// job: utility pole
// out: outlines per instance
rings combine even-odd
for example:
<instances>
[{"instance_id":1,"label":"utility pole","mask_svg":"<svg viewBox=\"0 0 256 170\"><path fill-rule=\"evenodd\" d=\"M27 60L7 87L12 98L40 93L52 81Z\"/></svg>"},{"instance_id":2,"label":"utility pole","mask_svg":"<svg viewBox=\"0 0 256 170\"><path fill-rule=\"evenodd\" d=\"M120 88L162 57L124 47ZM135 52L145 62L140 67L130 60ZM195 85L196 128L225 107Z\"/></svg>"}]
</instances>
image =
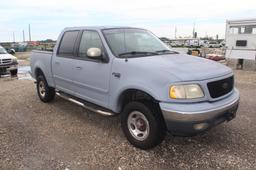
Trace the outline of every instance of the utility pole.
<instances>
[{"instance_id":1,"label":"utility pole","mask_svg":"<svg viewBox=\"0 0 256 170\"><path fill-rule=\"evenodd\" d=\"M175 40L177 37L177 27L175 25Z\"/></svg>"},{"instance_id":2,"label":"utility pole","mask_svg":"<svg viewBox=\"0 0 256 170\"><path fill-rule=\"evenodd\" d=\"M15 42L15 32L13 30L13 42Z\"/></svg>"},{"instance_id":3,"label":"utility pole","mask_svg":"<svg viewBox=\"0 0 256 170\"><path fill-rule=\"evenodd\" d=\"M195 21L193 24L193 36L191 37L195 38Z\"/></svg>"},{"instance_id":4,"label":"utility pole","mask_svg":"<svg viewBox=\"0 0 256 170\"><path fill-rule=\"evenodd\" d=\"M29 40L31 43L31 34L30 23L29 26Z\"/></svg>"},{"instance_id":5,"label":"utility pole","mask_svg":"<svg viewBox=\"0 0 256 170\"><path fill-rule=\"evenodd\" d=\"M23 29L22 33L23 31L23 42L25 42L25 33Z\"/></svg>"}]
</instances>

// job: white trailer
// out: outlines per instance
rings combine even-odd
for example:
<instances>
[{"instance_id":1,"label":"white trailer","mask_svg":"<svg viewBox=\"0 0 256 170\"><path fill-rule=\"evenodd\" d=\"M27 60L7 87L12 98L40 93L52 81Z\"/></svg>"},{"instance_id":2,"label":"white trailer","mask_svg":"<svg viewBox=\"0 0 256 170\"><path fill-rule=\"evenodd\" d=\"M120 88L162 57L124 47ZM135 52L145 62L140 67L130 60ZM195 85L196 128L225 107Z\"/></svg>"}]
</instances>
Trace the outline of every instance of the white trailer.
<instances>
[{"instance_id":1,"label":"white trailer","mask_svg":"<svg viewBox=\"0 0 256 170\"><path fill-rule=\"evenodd\" d=\"M226 48L227 46L226 53L226 58L241 59L256 60L256 19L249 19L245 20L227 20L226 25Z\"/></svg>"}]
</instances>

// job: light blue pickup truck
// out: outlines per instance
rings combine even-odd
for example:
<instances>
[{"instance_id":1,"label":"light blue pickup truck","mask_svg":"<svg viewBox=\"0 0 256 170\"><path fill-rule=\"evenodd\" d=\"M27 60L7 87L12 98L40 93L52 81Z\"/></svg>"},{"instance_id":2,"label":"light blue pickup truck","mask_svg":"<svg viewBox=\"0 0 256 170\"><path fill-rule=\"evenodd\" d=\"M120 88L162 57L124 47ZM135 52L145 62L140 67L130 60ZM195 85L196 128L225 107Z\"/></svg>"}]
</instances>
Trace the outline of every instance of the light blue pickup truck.
<instances>
[{"instance_id":1,"label":"light blue pickup truck","mask_svg":"<svg viewBox=\"0 0 256 170\"><path fill-rule=\"evenodd\" d=\"M57 95L97 113L107 116L111 116L121 114L121 125L124 133L130 143L139 148L144 149L149 149L159 144L164 138L167 131L174 135L189 136L205 131L216 125L226 121L229 121L235 117L239 102L239 92L234 86L234 75L231 69L216 62L201 58L187 55L180 54L172 50L163 43L154 35L150 32L143 29L127 27L75 27L64 29L60 35L53 52L33 51L31 58L31 72L36 81L38 96L44 102L50 102Z\"/></svg>"}]
</instances>

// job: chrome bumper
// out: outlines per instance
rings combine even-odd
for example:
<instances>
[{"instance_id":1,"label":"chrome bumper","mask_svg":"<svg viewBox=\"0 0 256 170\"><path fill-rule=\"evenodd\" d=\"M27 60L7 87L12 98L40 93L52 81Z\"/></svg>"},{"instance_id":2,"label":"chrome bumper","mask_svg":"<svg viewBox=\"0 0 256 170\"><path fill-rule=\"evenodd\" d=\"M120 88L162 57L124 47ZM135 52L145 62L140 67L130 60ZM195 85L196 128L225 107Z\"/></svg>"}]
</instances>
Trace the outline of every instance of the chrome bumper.
<instances>
[{"instance_id":1,"label":"chrome bumper","mask_svg":"<svg viewBox=\"0 0 256 170\"><path fill-rule=\"evenodd\" d=\"M239 102L239 90L234 89L233 93L229 96L225 98L218 101L211 102L191 103L187 104L181 103L160 103L160 107L168 129L170 131L182 131L183 134L187 132L196 132L197 130L193 128L195 124L205 123L208 125L200 130L207 129L226 120L230 120L235 117ZM196 131L191 131L191 129L185 129L187 128L191 128Z\"/></svg>"},{"instance_id":2,"label":"chrome bumper","mask_svg":"<svg viewBox=\"0 0 256 170\"><path fill-rule=\"evenodd\" d=\"M18 69L18 64L6 64L4 65L0 65L0 73L5 73L9 71Z\"/></svg>"},{"instance_id":3,"label":"chrome bumper","mask_svg":"<svg viewBox=\"0 0 256 170\"><path fill-rule=\"evenodd\" d=\"M18 65L13 65L9 66L9 68L7 68L7 71L15 70L18 69Z\"/></svg>"}]
</instances>

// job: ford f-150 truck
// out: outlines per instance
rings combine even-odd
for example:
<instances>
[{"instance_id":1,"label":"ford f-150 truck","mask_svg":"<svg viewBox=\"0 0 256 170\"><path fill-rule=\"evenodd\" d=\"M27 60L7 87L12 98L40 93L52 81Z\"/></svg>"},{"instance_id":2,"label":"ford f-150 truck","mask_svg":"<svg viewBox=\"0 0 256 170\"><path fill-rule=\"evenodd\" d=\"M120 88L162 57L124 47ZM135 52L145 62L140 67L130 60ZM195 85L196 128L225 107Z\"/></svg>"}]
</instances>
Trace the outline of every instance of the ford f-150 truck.
<instances>
[{"instance_id":1,"label":"ford f-150 truck","mask_svg":"<svg viewBox=\"0 0 256 170\"><path fill-rule=\"evenodd\" d=\"M17 75L18 65L17 58L14 56L10 54L8 54L8 53L1 45L0 48L0 77L3 74L5 74L9 72L12 76L16 76Z\"/></svg>"},{"instance_id":2,"label":"ford f-150 truck","mask_svg":"<svg viewBox=\"0 0 256 170\"><path fill-rule=\"evenodd\" d=\"M122 27L74 27L64 29L59 37L53 52L33 51L31 58L31 73L36 82L37 92L40 99L44 102L49 102L54 99L55 94L61 97L102 115L109 116L121 114L121 126L124 133L130 143L139 148L144 149L148 149L158 145L163 139L167 131L174 135L189 136L203 132L220 123L231 120L235 117L239 102L239 92L234 86L234 75L231 69L216 62L193 56L180 54L172 50L163 43L153 34L149 31L140 28Z\"/></svg>"}]
</instances>

